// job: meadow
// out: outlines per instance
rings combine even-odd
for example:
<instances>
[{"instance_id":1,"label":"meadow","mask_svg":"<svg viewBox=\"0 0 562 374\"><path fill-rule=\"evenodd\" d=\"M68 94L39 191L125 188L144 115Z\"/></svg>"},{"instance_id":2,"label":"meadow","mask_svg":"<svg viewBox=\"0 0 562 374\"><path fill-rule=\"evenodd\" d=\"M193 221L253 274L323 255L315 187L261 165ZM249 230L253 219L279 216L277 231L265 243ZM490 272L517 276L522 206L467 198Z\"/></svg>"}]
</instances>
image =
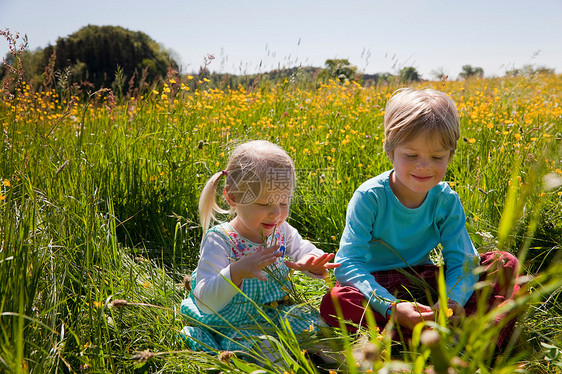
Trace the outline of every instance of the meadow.
<instances>
[{"instance_id":1,"label":"meadow","mask_svg":"<svg viewBox=\"0 0 562 374\"><path fill-rule=\"evenodd\" d=\"M382 148L384 104L400 84L365 87L351 81L314 85L298 81L300 77L248 87L211 87L209 80L171 75L151 88L135 95L119 95L107 90L88 92L63 83L41 89L17 80L11 90L0 91L1 155L0 166L0 373L202 373L270 372L267 364L262 368L229 354L211 355L190 351L177 333L188 323L179 313L180 301L188 295L182 280L197 264L201 235L197 211L198 195L209 176L225 167L233 146L248 139L268 139L283 146L294 159L298 172L298 184L288 221L324 251L337 252L348 200L360 183L392 167ZM561 258L562 232L562 76L553 74L458 81L424 82L413 85L444 90L456 101L461 117L461 141L445 178L463 201L470 235L480 252L498 249L510 251L520 258L525 291L502 311L517 316L517 331L505 351L493 353L498 329L493 323L495 312L480 313L457 328L441 320L433 326L439 337L436 345L421 341L419 329L411 342L396 345L380 325L354 335L337 332L332 341L348 357L341 368L318 369L288 331L279 347L287 355L287 373L353 372L562 373L562 269ZM315 307L332 282L308 279L296 273L292 276L296 294Z\"/></svg>"}]
</instances>

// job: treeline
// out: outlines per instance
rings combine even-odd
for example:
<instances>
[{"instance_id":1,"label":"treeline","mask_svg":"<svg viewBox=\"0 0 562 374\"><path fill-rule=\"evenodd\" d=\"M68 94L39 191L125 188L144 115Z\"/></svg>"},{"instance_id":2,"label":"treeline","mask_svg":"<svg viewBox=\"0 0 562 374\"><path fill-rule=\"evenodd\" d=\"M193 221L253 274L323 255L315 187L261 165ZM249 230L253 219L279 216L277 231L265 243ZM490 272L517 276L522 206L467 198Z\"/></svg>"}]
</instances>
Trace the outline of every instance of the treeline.
<instances>
[{"instance_id":1,"label":"treeline","mask_svg":"<svg viewBox=\"0 0 562 374\"><path fill-rule=\"evenodd\" d=\"M0 82L4 88L12 89L20 82L26 82L36 90L55 88L63 91L73 87L75 92L89 93L104 88L110 89L117 95L138 95L146 92L161 80L167 78L178 79L193 88L205 81L213 87L224 88L241 86L252 88L285 81L307 85L317 85L334 79L343 83L355 81L366 87L382 84L397 83L409 83L423 80L416 68L410 66L404 67L394 74L389 73L363 74L346 59L327 59L324 67L296 67L276 70L265 73L250 75L236 75L209 72L208 66L214 57L209 56L198 72L180 76L178 63L167 50L141 31L132 31L116 26L99 26L89 25L66 37L58 39L55 45L33 51L27 50L27 41L18 35L13 35L7 30L0 30L0 37L4 37L10 45L10 52L0 66ZM541 67L526 66L522 68L506 71L506 75L517 75L535 73L553 74L555 70ZM483 77L484 72L483 68L464 65L458 79L469 79L473 77ZM449 78L440 70L434 70L431 77L437 80Z\"/></svg>"}]
</instances>

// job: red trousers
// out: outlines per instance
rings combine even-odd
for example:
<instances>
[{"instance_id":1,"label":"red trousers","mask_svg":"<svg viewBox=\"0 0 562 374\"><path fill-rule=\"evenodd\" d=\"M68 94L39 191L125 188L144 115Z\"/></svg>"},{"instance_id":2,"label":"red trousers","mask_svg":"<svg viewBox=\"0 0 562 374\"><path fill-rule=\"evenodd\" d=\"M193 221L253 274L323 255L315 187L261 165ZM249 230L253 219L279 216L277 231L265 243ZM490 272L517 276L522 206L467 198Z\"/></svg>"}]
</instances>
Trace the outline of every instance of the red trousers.
<instances>
[{"instance_id":1,"label":"red trousers","mask_svg":"<svg viewBox=\"0 0 562 374\"><path fill-rule=\"evenodd\" d=\"M487 280L490 285L487 304L488 308L497 307L511 298L518 293L520 287L516 281L519 269L519 263L516 257L507 252L494 251L481 254L481 265L485 270L480 276L481 281ZM437 284L439 267L435 265L421 265L403 270L417 278L421 278L431 286L433 290L424 289L411 281L410 277L397 270L379 271L372 274L378 283L399 299L411 300L413 298L417 301L431 306L438 300L435 292L438 288ZM322 299L320 307L320 313L327 323L335 327L339 327L339 321L334 303L334 299L338 300L344 320L349 321L356 325L367 325L364 306L367 301L363 294L355 288L350 286L342 286L338 283ZM464 307L466 315L473 315L477 310L479 296L483 291L478 291L473 293ZM496 345L501 346L507 341L513 330L515 320L510 320L502 330ZM376 321L379 326L385 326L388 321L385 317L371 309ZM354 332L358 329L352 324L346 324L348 331ZM500 315L495 322L498 323L507 316ZM412 333L403 327L404 337Z\"/></svg>"}]
</instances>

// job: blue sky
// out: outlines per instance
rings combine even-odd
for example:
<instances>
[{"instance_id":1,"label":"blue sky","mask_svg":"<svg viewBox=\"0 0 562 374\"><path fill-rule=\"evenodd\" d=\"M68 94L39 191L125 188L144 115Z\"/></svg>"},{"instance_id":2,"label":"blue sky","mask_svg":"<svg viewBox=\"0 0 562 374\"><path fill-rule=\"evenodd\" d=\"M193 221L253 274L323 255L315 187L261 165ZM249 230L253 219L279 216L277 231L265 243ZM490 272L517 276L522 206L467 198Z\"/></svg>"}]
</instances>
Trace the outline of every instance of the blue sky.
<instances>
[{"instance_id":1,"label":"blue sky","mask_svg":"<svg viewBox=\"0 0 562 374\"><path fill-rule=\"evenodd\" d=\"M384 1L350 0L279 0L275 1L239 0L161 0L157 1L133 0L0 0L0 28L28 35L30 50L47 46L89 24L122 26L131 30L144 32L167 49L172 50L184 73L197 72L208 54L216 56L208 68L214 72L244 73L264 72L279 67L308 66L323 66L327 58L347 58L364 73L390 72L395 73L404 66L414 66L427 80L439 69L455 79L465 64L483 68L486 76L503 75L505 70L530 64L552 68L562 74L562 0L511 1L497 0L450 1L440 0L390 0ZM8 52L7 42L0 39L0 57Z\"/></svg>"}]
</instances>

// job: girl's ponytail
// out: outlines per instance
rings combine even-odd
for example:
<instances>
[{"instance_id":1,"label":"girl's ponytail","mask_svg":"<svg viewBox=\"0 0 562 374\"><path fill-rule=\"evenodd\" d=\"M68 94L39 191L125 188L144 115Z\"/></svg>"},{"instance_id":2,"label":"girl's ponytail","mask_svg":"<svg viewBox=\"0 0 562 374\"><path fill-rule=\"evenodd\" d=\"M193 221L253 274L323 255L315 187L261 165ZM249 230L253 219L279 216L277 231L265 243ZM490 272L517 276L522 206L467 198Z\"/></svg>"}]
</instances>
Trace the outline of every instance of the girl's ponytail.
<instances>
[{"instance_id":1,"label":"girl's ponytail","mask_svg":"<svg viewBox=\"0 0 562 374\"><path fill-rule=\"evenodd\" d=\"M212 222L217 219L215 217L216 213L223 214L230 212L221 208L217 203L216 197L217 191L217 187L221 177L226 173L222 171L215 174L209 178L201 193L199 201L199 213L201 225L203 229L203 236L209 228Z\"/></svg>"}]
</instances>

